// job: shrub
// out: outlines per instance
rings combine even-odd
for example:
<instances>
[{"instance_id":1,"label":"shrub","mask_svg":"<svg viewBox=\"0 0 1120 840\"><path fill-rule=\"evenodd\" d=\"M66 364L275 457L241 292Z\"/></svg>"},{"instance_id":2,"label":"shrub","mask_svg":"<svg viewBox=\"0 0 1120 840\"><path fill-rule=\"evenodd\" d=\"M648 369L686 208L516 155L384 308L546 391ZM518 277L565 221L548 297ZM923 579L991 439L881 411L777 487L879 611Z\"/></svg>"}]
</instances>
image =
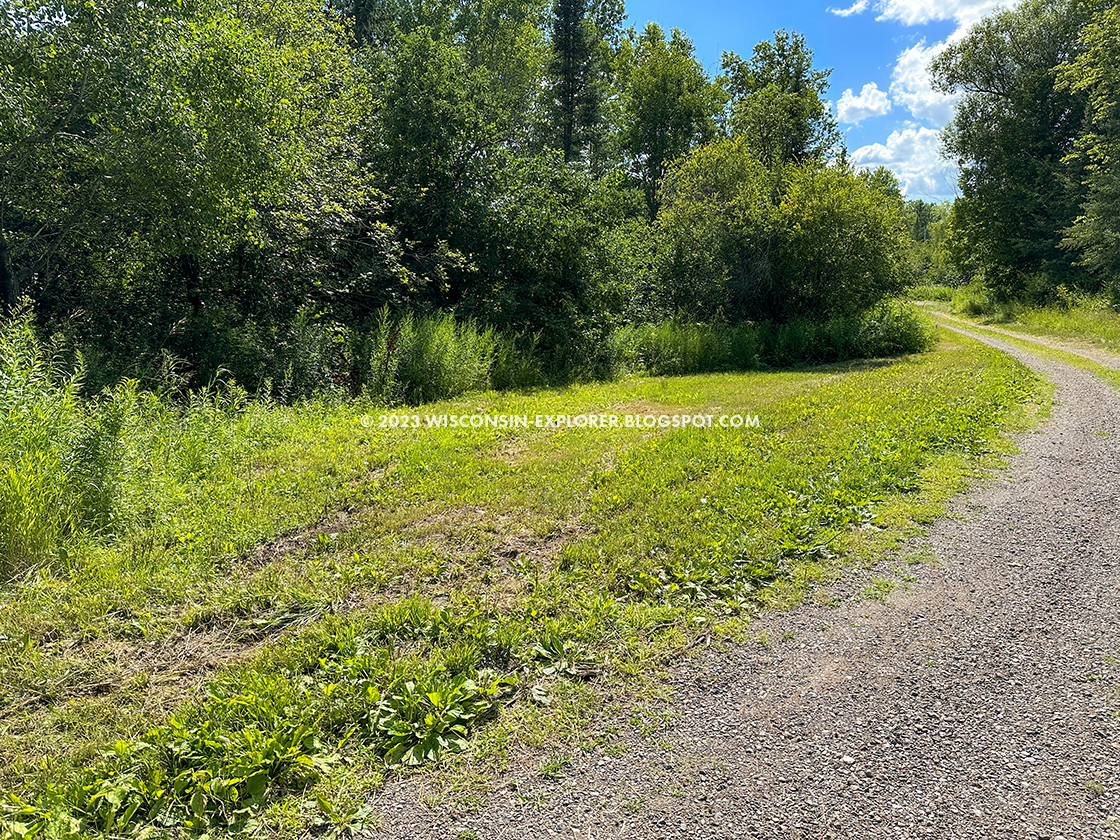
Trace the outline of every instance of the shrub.
<instances>
[{"instance_id":1,"label":"shrub","mask_svg":"<svg viewBox=\"0 0 1120 840\"><path fill-rule=\"evenodd\" d=\"M942 301L947 302L952 301L955 289L947 285L939 285L922 284L909 287L905 295L910 299L917 301Z\"/></svg>"},{"instance_id":2,"label":"shrub","mask_svg":"<svg viewBox=\"0 0 1120 840\"><path fill-rule=\"evenodd\" d=\"M856 172L845 166L809 163L770 170L757 160L741 138L714 141L675 161L664 181L662 209L651 233L657 250L649 280L639 296L648 296L663 313L686 311L705 321L759 319L785 322L804 317L816 320L854 315L901 290L908 274L904 267L907 241L902 202L896 181L884 171ZM785 352L795 353L804 327L794 327L781 337L794 343ZM644 301L636 308L650 309Z\"/></svg>"}]
</instances>

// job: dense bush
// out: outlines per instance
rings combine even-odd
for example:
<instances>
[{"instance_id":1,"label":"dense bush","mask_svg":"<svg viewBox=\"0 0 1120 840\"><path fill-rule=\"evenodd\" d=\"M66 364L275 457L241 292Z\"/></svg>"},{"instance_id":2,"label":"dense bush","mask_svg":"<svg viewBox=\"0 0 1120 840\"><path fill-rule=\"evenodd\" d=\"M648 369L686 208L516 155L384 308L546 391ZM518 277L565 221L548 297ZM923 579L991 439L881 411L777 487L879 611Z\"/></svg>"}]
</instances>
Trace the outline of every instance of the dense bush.
<instances>
[{"instance_id":1,"label":"dense bush","mask_svg":"<svg viewBox=\"0 0 1120 840\"><path fill-rule=\"evenodd\" d=\"M386 309L382 311L372 341L372 350L369 360L367 394L377 402L394 404L402 402L416 404L454 397L469 391L484 390L490 386L490 373L494 360L497 341L493 330L476 328L472 322L459 323L450 315L415 316L409 313L393 318Z\"/></svg>"},{"instance_id":2,"label":"dense bush","mask_svg":"<svg viewBox=\"0 0 1120 840\"><path fill-rule=\"evenodd\" d=\"M678 161L666 177L661 214L651 232L659 248L644 291L659 302L663 316L685 311L701 320L764 320L783 322L800 317L823 319L853 315L902 290L908 278L904 259L907 243L902 200L893 177L882 170L869 173L814 162L775 169L764 166L741 138L712 142Z\"/></svg>"}]
</instances>

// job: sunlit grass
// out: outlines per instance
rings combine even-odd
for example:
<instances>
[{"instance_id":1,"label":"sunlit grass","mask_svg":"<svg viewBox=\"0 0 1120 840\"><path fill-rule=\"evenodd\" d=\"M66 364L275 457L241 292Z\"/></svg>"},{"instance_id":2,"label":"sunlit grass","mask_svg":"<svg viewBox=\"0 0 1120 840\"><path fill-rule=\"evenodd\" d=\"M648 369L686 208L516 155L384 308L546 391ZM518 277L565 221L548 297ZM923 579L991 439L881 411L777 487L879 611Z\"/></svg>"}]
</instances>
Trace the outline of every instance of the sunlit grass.
<instances>
[{"instance_id":1,"label":"sunlit grass","mask_svg":"<svg viewBox=\"0 0 1120 840\"><path fill-rule=\"evenodd\" d=\"M484 766L514 744L542 744L564 736L591 745L611 736L586 728L604 693L647 675L699 633L734 638L759 609L794 602L846 560L879 556L942 509L946 498L1005 448L998 433L1045 394L1035 377L1002 355L962 340L920 357L799 372L642 379L521 394L485 394L423 407L423 414L757 414L760 426L734 429L384 429L370 406L198 406L157 416L126 436L132 451L150 465L125 528L105 533L76 530L0 594L0 783L25 793L27 805L9 809L22 826L74 818L82 836L160 820L218 831L247 830L262 813L274 829L296 834L315 820L336 824L360 818L356 788L379 783L383 770L357 774L329 763L341 753L383 768L382 760L420 760L465 747ZM310 809L283 804L310 786L327 798ZM154 793L151 769L186 782ZM125 805L109 810L95 794L108 784ZM96 756L119 739L126 741L108 760ZM339 773L354 782L340 800Z\"/></svg>"}]
</instances>

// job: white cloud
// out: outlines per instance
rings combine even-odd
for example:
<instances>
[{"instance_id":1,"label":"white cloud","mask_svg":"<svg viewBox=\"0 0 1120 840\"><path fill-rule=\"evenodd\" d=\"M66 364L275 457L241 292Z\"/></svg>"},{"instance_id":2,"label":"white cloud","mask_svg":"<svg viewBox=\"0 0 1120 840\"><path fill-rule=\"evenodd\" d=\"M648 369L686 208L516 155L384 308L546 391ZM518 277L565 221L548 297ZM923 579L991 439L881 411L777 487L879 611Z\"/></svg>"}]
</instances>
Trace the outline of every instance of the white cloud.
<instances>
[{"instance_id":1,"label":"white cloud","mask_svg":"<svg viewBox=\"0 0 1120 840\"><path fill-rule=\"evenodd\" d=\"M875 82L864 85L860 94L856 97L851 89L846 89L837 103L837 114L840 121L846 123L857 123L866 118L874 116L883 116L891 110L891 102L886 92L879 90Z\"/></svg>"},{"instance_id":2,"label":"white cloud","mask_svg":"<svg viewBox=\"0 0 1120 840\"><path fill-rule=\"evenodd\" d=\"M926 127L909 127L902 130L892 132L885 145L877 143L862 147L852 153L851 158L856 165L869 168L885 166L897 175L907 196L912 198L918 196L940 199L952 197L956 194L957 167L944 159L939 154L940 132Z\"/></svg>"},{"instance_id":3,"label":"white cloud","mask_svg":"<svg viewBox=\"0 0 1120 840\"><path fill-rule=\"evenodd\" d=\"M895 102L909 109L915 118L927 120L941 127L951 118L958 96L934 90L929 71L929 63L947 47L945 42L926 47L924 40L900 53L892 74L890 93Z\"/></svg>"},{"instance_id":4,"label":"white cloud","mask_svg":"<svg viewBox=\"0 0 1120 840\"><path fill-rule=\"evenodd\" d=\"M928 65L950 44L961 40L975 23L998 8L1011 9L1018 5L1021 0L879 0L877 8L880 13L877 20L892 20L908 25L925 24L936 21L953 21L958 26L946 41L927 46L924 40L902 52L899 56L892 74L890 93L894 102L908 108L916 119L929 121L939 126L944 125L952 116L957 96L933 90Z\"/></svg>"},{"instance_id":5,"label":"white cloud","mask_svg":"<svg viewBox=\"0 0 1120 840\"><path fill-rule=\"evenodd\" d=\"M998 0L882 0L877 7L880 12L877 20L893 20L908 25L914 25L947 20L955 21L958 25L958 32L961 33L999 6L1010 8L1016 6L1019 0L1007 0L1003 3Z\"/></svg>"},{"instance_id":6,"label":"white cloud","mask_svg":"<svg viewBox=\"0 0 1120 840\"><path fill-rule=\"evenodd\" d=\"M828 7L827 11L835 15L842 17L846 17L864 12L869 6L869 0L857 0L852 6L845 8Z\"/></svg>"}]
</instances>

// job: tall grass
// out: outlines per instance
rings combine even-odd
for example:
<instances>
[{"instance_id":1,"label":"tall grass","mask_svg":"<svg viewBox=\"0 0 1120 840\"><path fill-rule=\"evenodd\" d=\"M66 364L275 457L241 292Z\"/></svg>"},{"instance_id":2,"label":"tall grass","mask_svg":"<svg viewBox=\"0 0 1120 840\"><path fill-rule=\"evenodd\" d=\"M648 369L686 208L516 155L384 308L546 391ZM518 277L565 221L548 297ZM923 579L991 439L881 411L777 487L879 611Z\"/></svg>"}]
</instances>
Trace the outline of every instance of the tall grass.
<instances>
[{"instance_id":1,"label":"tall grass","mask_svg":"<svg viewBox=\"0 0 1120 840\"><path fill-rule=\"evenodd\" d=\"M801 319L782 324L687 324L676 321L653 325L628 326L616 331L615 351L624 367L660 375L673 375L757 369L761 367L782 367L886 356L925 350L932 346L932 332L926 321L911 307L898 303L888 303L862 315L819 323Z\"/></svg>"},{"instance_id":2,"label":"tall grass","mask_svg":"<svg viewBox=\"0 0 1120 840\"><path fill-rule=\"evenodd\" d=\"M466 392L489 389L491 368L494 363L498 340L493 330L477 327L471 322L459 323L449 314L418 316L408 313L394 317L385 308L380 314L376 330L372 335L366 391L375 401L390 404L405 403L416 404L454 397Z\"/></svg>"},{"instance_id":3,"label":"tall grass","mask_svg":"<svg viewBox=\"0 0 1120 840\"><path fill-rule=\"evenodd\" d=\"M30 313L24 309L6 324L0 324L0 579L7 579L45 556L82 517L81 472L93 474L101 457L95 429L86 427L78 394L80 374L65 375L58 364L45 353L32 330Z\"/></svg>"},{"instance_id":4,"label":"tall grass","mask_svg":"<svg viewBox=\"0 0 1120 840\"><path fill-rule=\"evenodd\" d=\"M1007 323L1034 333L1096 341L1114 350L1120 350L1120 309L1108 295L1090 295L1063 287L1051 290L1046 305L1034 305L1019 301L1001 301L978 283L957 290L953 298L953 311L991 323Z\"/></svg>"},{"instance_id":5,"label":"tall grass","mask_svg":"<svg viewBox=\"0 0 1120 840\"><path fill-rule=\"evenodd\" d=\"M757 330L749 325L688 324L669 320L660 324L622 327L617 333L615 351L625 367L635 370L642 369L662 375L678 375L702 372L718 372L734 370L752 370L759 367L759 339Z\"/></svg>"},{"instance_id":6,"label":"tall grass","mask_svg":"<svg viewBox=\"0 0 1120 840\"><path fill-rule=\"evenodd\" d=\"M68 366L36 337L30 312L26 308L0 324L0 584L49 561L65 559L67 545L78 535L113 538L138 525L166 530L189 489L202 476L246 458L284 422L265 402L253 402L241 387L220 382L183 396L182 403L151 391L140 392L132 379L85 400L79 397L84 371L80 360Z\"/></svg>"}]
</instances>

